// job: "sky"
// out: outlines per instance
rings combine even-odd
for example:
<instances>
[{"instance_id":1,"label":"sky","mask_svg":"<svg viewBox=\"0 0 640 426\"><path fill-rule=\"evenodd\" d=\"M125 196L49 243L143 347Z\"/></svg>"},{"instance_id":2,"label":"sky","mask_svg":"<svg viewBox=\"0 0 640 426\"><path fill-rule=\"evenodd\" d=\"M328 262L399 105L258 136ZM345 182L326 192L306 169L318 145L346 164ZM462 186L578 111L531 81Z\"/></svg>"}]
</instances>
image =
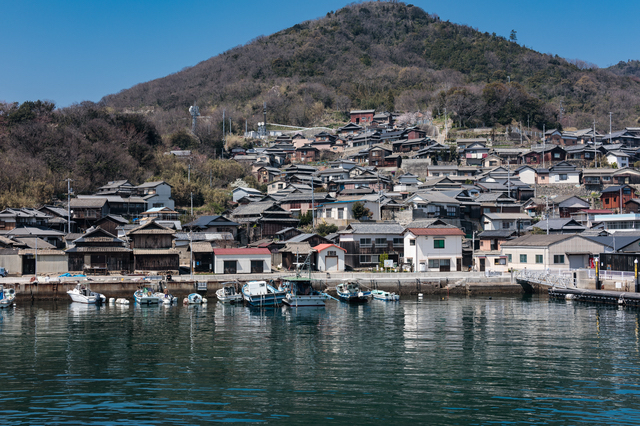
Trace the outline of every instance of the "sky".
<instances>
[{"instance_id":1,"label":"sky","mask_svg":"<svg viewBox=\"0 0 640 426\"><path fill-rule=\"evenodd\" d=\"M346 6L351 2L332 0L318 2L294 0L275 0L259 2L251 0L220 1L112 0L108 1L88 0L0 0L0 34L3 40L0 56L0 101L21 103L30 100L50 100L62 107L85 101L98 102L102 97L181 70L263 35L268 35L307 20L315 19ZM468 0L440 1L416 0L410 3L453 23L464 24L479 30L508 37L512 29L516 30L519 43L542 53L552 53L568 59L580 59L604 67L632 59L640 59L640 36L631 17L640 16L640 1L620 0L612 3L590 0L542 0L525 2L500 0Z\"/></svg>"}]
</instances>

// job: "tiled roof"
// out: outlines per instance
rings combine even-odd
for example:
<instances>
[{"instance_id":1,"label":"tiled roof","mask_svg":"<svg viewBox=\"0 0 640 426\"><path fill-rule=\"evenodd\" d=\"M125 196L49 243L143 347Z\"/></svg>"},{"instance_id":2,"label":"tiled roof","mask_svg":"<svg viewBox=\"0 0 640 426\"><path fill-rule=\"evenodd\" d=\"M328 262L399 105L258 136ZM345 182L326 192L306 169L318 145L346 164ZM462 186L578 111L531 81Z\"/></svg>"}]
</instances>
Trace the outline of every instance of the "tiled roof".
<instances>
[{"instance_id":1,"label":"tiled roof","mask_svg":"<svg viewBox=\"0 0 640 426\"><path fill-rule=\"evenodd\" d=\"M269 255L272 253L266 248L228 248L224 249L218 248L213 249L214 255Z\"/></svg>"},{"instance_id":2,"label":"tiled roof","mask_svg":"<svg viewBox=\"0 0 640 426\"><path fill-rule=\"evenodd\" d=\"M315 250L318 252L319 252L328 248L333 247L344 251L345 253L346 251L347 250L334 244L321 244L314 247L312 248Z\"/></svg>"},{"instance_id":3,"label":"tiled roof","mask_svg":"<svg viewBox=\"0 0 640 426\"><path fill-rule=\"evenodd\" d=\"M444 228L407 228L407 232L408 231L417 236L454 236L458 235L463 236L466 234L458 228L454 227L446 227Z\"/></svg>"}]
</instances>

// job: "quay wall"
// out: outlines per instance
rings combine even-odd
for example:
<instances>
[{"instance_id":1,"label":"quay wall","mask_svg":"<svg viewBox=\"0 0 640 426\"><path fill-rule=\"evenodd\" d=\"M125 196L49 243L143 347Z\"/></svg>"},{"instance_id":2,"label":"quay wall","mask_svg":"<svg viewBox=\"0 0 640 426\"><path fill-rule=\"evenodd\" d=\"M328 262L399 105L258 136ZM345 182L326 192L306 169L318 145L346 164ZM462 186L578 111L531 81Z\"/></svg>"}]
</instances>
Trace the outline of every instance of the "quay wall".
<instances>
[{"instance_id":1,"label":"quay wall","mask_svg":"<svg viewBox=\"0 0 640 426\"><path fill-rule=\"evenodd\" d=\"M402 295L433 294L517 294L524 292L518 283L511 283L510 277L484 278L481 274L455 273L424 274L407 274L312 274L314 287L335 296L335 285L346 279L358 279L362 286L395 292ZM241 284L251 280L276 280L287 274L257 274L237 276L197 276L193 279L181 277L165 282L169 292L180 299L191 293L196 292L197 283L207 282L207 291L197 291L210 299L215 297L215 291L222 287L223 283L237 280ZM77 280L64 279L58 283L30 282L26 279L20 280L6 278L1 280L2 283L15 285L18 300L51 300L68 299L67 291L75 287ZM152 282L135 281L120 277L100 277L87 282L92 290L103 294L108 297L133 299L133 293L142 286L150 286Z\"/></svg>"}]
</instances>

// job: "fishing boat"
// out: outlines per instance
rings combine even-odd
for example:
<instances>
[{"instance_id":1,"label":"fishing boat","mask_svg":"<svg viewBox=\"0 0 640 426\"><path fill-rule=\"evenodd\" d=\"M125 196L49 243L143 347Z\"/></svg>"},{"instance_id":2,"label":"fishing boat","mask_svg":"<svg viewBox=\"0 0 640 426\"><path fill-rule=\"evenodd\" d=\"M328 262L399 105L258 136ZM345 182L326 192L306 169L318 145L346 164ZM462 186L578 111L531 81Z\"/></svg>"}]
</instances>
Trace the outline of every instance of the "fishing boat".
<instances>
[{"instance_id":1,"label":"fishing boat","mask_svg":"<svg viewBox=\"0 0 640 426\"><path fill-rule=\"evenodd\" d=\"M160 299L153 290L144 287L139 289L134 292L134 299L136 303L149 305L152 304L157 304L161 303Z\"/></svg>"},{"instance_id":2,"label":"fishing boat","mask_svg":"<svg viewBox=\"0 0 640 426\"><path fill-rule=\"evenodd\" d=\"M241 303L243 299L242 294L236 291L236 283L234 282L222 283L222 288L216 291L216 296L219 301L223 303L228 303L232 304L237 303Z\"/></svg>"},{"instance_id":3,"label":"fishing boat","mask_svg":"<svg viewBox=\"0 0 640 426\"><path fill-rule=\"evenodd\" d=\"M296 276L282 278L280 283L279 290L285 291L286 295L282 302L285 304L292 307L325 307L325 300L330 297L325 293L315 290L312 285L311 275L311 254L308 254L303 264L297 263L296 272ZM307 275L303 277L303 272L306 268Z\"/></svg>"},{"instance_id":4,"label":"fishing boat","mask_svg":"<svg viewBox=\"0 0 640 426\"><path fill-rule=\"evenodd\" d=\"M166 305L170 305L177 302L178 298L168 293L168 290L165 283L164 288L161 281L157 285L157 290L154 291L154 295L159 299L159 303L165 304Z\"/></svg>"},{"instance_id":5,"label":"fishing boat","mask_svg":"<svg viewBox=\"0 0 640 426\"><path fill-rule=\"evenodd\" d=\"M371 293L374 299L384 301L399 301L400 298L399 295L394 292L389 292L381 290L372 290Z\"/></svg>"},{"instance_id":6,"label":"fishing boat","mask_svg":"<svg viewBox=\"0 0 640 426\"><path fill-rule=\"evenodd\" d=\"M71 298L73 302L83 303L88 304L102 304L106 302L106 297L102 294L91 291L87 283L77 283L75 288L67 291L67 293Z\"/></svg>"},{"instance_id":7,"label":"fishing boat","mask_svg":"<svg viewBox=\"0 0 640 426\"><path fill-rule=\"evenodd\" d=\"M265 281L249 281L242 288L242 294L245 301L251 306L258 307L279 306L285 297L286 293L284 290L279 290L269 284Z\"/></svg>"},{"instance_id":8,"label":"fishing boat","mask_svg":"<svg viewBox=\"0 0 640 426\"><path fill-rule=\"evenodd\" d=\"M0 284L0 308L9 307L13 305L15 297L15 289L12 287L7 287L6 289L4 285Z\"/></svg>"},{"instance_id":9,"label":"fishing boat","mask_svg":"<svg viewBox=\"0 0 640 426\"><path fill-rule=\"evenodd\" d=\"M371 292L362 290L358 281L351 281L345 280L344 282L337 285L336 288L337 294L340 300L349 303L367 303L371 296Z\"/></svg>"},{"instance_id":10,"label":"fishing boat","mask_svg":"<svg viewBox=\"0 0 640 426\"><path fill-rule=\"evenodd\" d=\"M193 304L202 304L207 303L207 299L205 298L201 295L197 293L191 293L185 298L186 304L192 305Z\"/></svg>"}]
</instances>

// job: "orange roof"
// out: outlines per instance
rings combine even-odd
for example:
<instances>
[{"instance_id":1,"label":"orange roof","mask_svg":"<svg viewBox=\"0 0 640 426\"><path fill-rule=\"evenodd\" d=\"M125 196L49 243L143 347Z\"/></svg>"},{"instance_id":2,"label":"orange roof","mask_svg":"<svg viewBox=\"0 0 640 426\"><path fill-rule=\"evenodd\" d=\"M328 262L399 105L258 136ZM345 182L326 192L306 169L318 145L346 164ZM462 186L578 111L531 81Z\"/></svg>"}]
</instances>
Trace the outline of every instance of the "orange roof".
<instances>
[{"instance_id":1,"label":"orange roof","mask_svg":"<svg viewBox=\"0 0 640 426\"><path fill-rule=\"evenodd\" d=\"M463 236L466 234L458 228L407 228L407 230L417 236L430 236L428 235L437 236L454 236L458 235Z\"/></svg>"},{"instance_id":2,"label":"orange roof","mask_svg":"<svg viewBox=\"0 0 640 426\"><path fill-rule=\"evenodd\" d=\"M333 246L334 247L335 247L346 252L346 249L345 249L334 244L321 244L316 246L312 248L319 252Z\"/></svg>"},{"instance_id":3,"label":"orange roof","mask_svg":"<svg viewBox=\"0 0 640 426\"><path fill-rule=\"evenodd\" d=\"M269 249L265 248L214 248L213 251L215 255L258 255L256 254L270 255L271 253Z\"/></svg>"}]
</instances>

